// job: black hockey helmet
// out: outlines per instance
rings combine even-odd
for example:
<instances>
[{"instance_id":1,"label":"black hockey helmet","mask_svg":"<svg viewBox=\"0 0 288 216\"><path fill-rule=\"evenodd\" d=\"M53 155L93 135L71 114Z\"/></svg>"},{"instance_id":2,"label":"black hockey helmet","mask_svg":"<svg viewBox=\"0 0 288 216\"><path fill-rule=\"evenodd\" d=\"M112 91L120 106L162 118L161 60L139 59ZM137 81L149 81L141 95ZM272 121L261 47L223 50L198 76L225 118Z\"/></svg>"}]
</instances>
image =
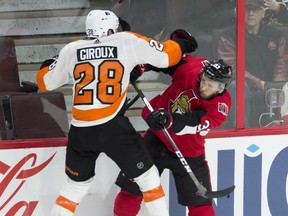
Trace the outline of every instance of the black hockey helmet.
<instances>
[{"instance_id":1,"label":"black hockey helmet","mask_svg":"<svg viewBox=\"0 0 288 216\"><path fill-rule=\"evenodd\" d=\"M226 86L230 81L232 77L232 67L227 65L223 60L220 60L216 61L210 61L212 62L205 61L204 63L203 74L209 78L209 79L217 81L225 85Z\"/></svg>"}]
</instances>

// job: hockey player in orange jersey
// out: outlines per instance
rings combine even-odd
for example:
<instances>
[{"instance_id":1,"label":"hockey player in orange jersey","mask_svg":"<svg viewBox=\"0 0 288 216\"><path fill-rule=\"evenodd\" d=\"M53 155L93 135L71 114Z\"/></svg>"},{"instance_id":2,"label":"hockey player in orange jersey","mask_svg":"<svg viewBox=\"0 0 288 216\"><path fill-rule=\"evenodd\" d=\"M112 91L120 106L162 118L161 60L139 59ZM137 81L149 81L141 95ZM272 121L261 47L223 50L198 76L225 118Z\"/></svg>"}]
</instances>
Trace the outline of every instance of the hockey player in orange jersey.
<instances>
[{"instance_id":1,"label":"hockey player in orange jersey","mask_svg":"<svg viewBox=\"0 0 288 216\"><path fill-rule=\"evenodd\" d=\"M177 64L184 53L194 51L197 47L197 42L192 38L169 40L162 43L132 32L120 32L119 19L113 12L106 10L93 10L88 15L85 23L87 38L67 44L60 52L57 58L47 60L42 64L41 69L38 73L36 79L39 88L44 91L50 91L58 88L68 83L71 78L73 82L73 95L72 118L66 153L65 171L68 177L62 187L51 212L51 216L73 216L77 206L86 194L93 180L96 160L102 151L114 161L129 178L133 178L142 192L144 197L149 197L149 202L145 203L151 216L168 216L168 211L163 191L160 181L158 170L142 147L142 138L138 135L127 117L123 116L130 74L135 65L148 63L157 67L165 68Z\"/></svg>"}]
</instances>

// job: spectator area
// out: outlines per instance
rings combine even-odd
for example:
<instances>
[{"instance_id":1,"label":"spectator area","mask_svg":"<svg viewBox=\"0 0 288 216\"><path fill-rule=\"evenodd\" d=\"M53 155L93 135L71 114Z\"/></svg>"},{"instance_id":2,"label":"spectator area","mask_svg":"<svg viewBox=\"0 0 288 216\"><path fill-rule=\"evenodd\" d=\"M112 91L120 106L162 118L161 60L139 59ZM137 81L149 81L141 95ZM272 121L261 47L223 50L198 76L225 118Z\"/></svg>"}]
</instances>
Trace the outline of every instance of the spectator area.
<instances>
[{"instance_id":1,"label":"spectator area","mask_svg":"<svg viewBox=\"0 0 288 216\"><path fill-rule=\"evenodd\" d=\"M62 47L66 44L77 39L81 39L85 37L85 27L84 25L86 17L90 10L95 9L111 9L116 2L104 0L85 0L81 1L75 0L64 1L53 0L49 1L41 0L30 0L20 4L18 0L12 0L1 3L0 12L0 35L3 37L9 37L14 39L20 81L28 81L35 82L35 76L40 67L41 63L45 60L58 54ZM141 78L141 87L148 99L150 99L165 89L166 85L162 83L158 83L158 74L153 72L144 74ZM147 128L146 124L140 116L141 108L144 106L140 98L126 113L138 131L143 131ZM72 90L70 84L56 90L64 93L67 110L68 119L71 119ZM132 86L129 89L128 98L133 98L136 94Z\"/></svg>"},{"instance_id":2,"label":"spectator area","mask_svg":"<svg viewBox=\"0 0 288 216\"><path fill-rule=\"evenodd\" d=\"M72 41L85 37L85 26L84 28L85 19L90 10L95 9L112 9L118 1L114 0L109 1L105 0L52 0L48 1L42 0L29 0L24 2L17 0L12 0L1 3L0 12L0 33L1 37L9 37L14 38L20 81L28 81L35 82L35 76L42 62L47 59L57 55L64 45ZM149 100L167 87L167 76L158 74L153 72L148 72L140 78L140 85ZM147 126L140 116L141 108L144 106L140 98L126 113L139 132L145 130ZM72 95L71 84L56 90L64 93L67 110L68 119L71 120L71 113ZM132 87L129 87L128 98L133 98L136 94ZM219 31L214 31L214 44L216 44ZM288 35L288 26L280 26L279 29L284 30ZM215 52L215 59L217 57Z\"/></svg>"}]
</instances>

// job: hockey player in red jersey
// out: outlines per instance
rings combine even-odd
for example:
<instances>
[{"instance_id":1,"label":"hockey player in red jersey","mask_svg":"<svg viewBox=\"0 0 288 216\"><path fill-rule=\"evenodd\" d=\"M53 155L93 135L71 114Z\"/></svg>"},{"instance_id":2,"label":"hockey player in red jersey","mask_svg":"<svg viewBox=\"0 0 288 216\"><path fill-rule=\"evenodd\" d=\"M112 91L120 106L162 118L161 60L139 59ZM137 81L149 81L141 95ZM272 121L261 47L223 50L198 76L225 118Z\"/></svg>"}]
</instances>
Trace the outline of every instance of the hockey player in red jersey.
<instances>
[{"instance_id":1,"label":"hockey player in red jersey","mask_svg":"<svg viewBox=\"0 0 288 216\"><path fill-rule=\"evenodd\" d=\"M168 88L163 92L150 101L154 110L151 114L147 107L143 107L142 116L146 121L150 128L146 132L144 136L145 146L152 157L160 173L166 168L171 170L174 177L178 194L178 202L182 205L187 206L189 211L189 216L211 216L215 215L211 199L204 198L196 194L197 190L193 182L161 130L165 126L195 174L197 178L207 189L211 191L211 186L209 170L207 162L205 158L205 136L213 129L224 123L230 110L231 102L231 98L229 92L225 89L231 78L231 67L225 64L222 60L209 62L206 58L196 57L187 54L178 65L165 69L160 69L147 65L147 70L161 71L172 75L172 82ZM126 177L125 172L121 172L118 177L116 183L122 189L115 199L114 208L115 215L120 216L136 216L140 208L142 196L138 186ZM134 73L138 74L138 69L134 68Z\"/></svg>"},{"instance_id":2,"label":"hockey player in red jersey","mask_svg":"<svg viewBox=\"0 0 288 216\"><path fill-rule=\"evenodd\" d=\"M137 64L144 64L148 63L158 67L167 67L177 64L181 59L183 53L193 51L197 45L193 37L177 40L168 40L162 43L132 32L120 32L119 19L113 12L106 10L93 10L88 14L85 25L87 38L83 40L79 40L68 44L61 50L58 58L46 60L42 65L36 77L39 89L46 91L54 90L68 83L71 79L73 83L73 98L71 127L69 131L66 155L65 170L68 177L62 187L51 212L51 216L73 216L77 206L88 192L93 180L96 160L102 151L114 161L125 172L128 177L133 179L139 186L144 198L148 197L150 202L145 202L151 216L167 216L168 212L162 187L160 183L159 173L149 156L143 148L141 136L137 134L128 118L124 116L123 108L125 103L129 81L130 73Z\"/></svg>"}]
</instances>

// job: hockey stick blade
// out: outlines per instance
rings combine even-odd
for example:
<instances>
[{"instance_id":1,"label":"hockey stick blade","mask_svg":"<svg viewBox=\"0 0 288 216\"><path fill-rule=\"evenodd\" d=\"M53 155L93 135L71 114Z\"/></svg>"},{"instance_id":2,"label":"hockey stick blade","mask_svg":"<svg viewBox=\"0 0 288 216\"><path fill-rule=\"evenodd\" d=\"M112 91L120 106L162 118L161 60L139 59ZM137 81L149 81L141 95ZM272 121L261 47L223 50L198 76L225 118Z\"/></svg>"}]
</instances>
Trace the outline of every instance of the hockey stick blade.
<instances>
[{"instance_id":1,"label":"hockey stick blade","mask_svg":"<svg viewBox=\"0 0 288 216\"><path fill-rule=\"evenodd\" d=\"M222 190L216 191L207 191L205 195L203 196L209 199L215 198L219 198L227 196L227 198L229 198L231 193L234 191L235 187L235 186L235 185L228 188Z\"/></svg>"},{"instance_id":2,"label":"hockey stick blade","mask_svg":"<svg viewBox=\"0 0 288 216\"><path fill-rule=\"evenodd\" d=\"M235 186L232 186L228 188L218 191L209 191L199 182L197 178L180 151L177 146L176 144L168 132L166 128L161 129L172 147L174 149L177 156L183 165L183 167L184 167L194 183L198 190L196 194L203 197L208 199L213 198L218 198L226 196L229 198L231 192L232 193L234 190Z\"/></svg>"},{"instance_id":3,"label":"hockey stick blade","mask_svg":"<svg viewBox=\"0 0 288 216\"><path fill-rule=\"evenodd\" d=\"M194 183L196 187L198 190L196 194L205 198L209 199L216 198L220 198L226 196L229 198L230 194L234 191L235 187L235 185L222 190L216 191L207 191L207 189L199 182L194 173L178 148L176 144L168 132L166 128L163 128L162 131L173 148L174 149L177 156L181 162ZM145 96L141 89L137 86L135 82L131 83L136 91L140 96L145 105L149 110L151 112L155 111L154 110L150 103Z\"/></svg>"}]
</instances>

